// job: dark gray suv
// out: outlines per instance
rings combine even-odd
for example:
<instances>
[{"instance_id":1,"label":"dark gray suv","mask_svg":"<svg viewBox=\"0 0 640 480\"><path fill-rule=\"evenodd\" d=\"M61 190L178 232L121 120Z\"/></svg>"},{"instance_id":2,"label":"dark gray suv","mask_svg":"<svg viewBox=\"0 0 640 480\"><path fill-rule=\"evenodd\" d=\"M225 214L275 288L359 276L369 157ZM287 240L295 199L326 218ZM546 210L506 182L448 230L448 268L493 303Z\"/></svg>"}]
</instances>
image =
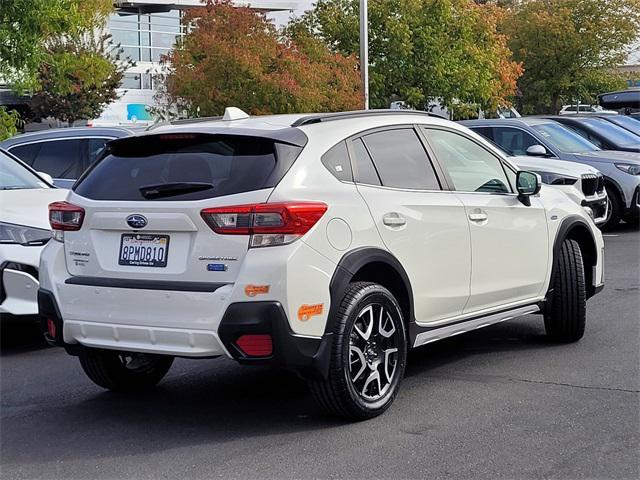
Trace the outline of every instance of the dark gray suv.
<instances>
[{"instance_id":1,"label":"dark gray suv","mask_svg":"<svg viewBox=\"0 0 640 480\"><path fill-rule=\"evenodd\" d=\"M498 145L512 155L525 155L546 157L586 164L598 169L605 176L605 186L610 200L609 217L603 228L612 228L622 219L629 223L637 225L640 219L640 153L603 150L568 128L552 120L535 117L525 117L514 119L496 119L474 120L459 122Z\"/></svg>"},{"instance_id":2,"label":"dark gray suv","mask_svg":"<svg viewBox=\"0 0 640 480\"><path fill-rule=\"evenodd\" d=\"M133 134L132 130L119 127L105 127L101 128L83 127L53 129L19 135L0 143L0 147L12 153L37 171L49 174L54 180L55 185L62 188L70 188L76 180L95 160L108 141Z\"/></svg>"}]
</instances>

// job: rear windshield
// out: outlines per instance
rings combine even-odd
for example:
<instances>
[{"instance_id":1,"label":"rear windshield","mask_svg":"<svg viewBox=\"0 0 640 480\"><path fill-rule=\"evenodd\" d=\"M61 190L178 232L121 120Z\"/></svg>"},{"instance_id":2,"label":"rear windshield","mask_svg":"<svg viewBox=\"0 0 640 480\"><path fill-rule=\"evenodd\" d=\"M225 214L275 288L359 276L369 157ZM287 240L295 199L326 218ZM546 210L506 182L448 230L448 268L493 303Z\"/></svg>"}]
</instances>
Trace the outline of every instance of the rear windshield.
<instances>
[{"instance_id":1,"label":"rear windshield","mask_svg":"<svg viewBox=\"0 0 640 480\"><path fill-rule=\"evenodd\" d=\"M273 187L279 182L298 156L302 148L264 138L240 136L188 134L165 134L159 135L126 138L112 143L105 152L105 156L80 178L73 189L76 193L90 199L103 200L153 201L199 200Z\"/></svg>"}]
</instances>

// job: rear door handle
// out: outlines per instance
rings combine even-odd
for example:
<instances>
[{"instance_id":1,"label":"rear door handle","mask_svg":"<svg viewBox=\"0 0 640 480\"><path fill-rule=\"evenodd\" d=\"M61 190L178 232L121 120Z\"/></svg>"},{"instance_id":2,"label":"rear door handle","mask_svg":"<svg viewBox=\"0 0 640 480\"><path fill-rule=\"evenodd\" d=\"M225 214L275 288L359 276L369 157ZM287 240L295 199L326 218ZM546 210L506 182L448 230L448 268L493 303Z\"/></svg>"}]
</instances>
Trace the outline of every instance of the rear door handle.
<instances>
[{"instance_id":1,"label":"rear door handle","mask_svg":"<svg viewBox=\"0 0 640 480\"><path fill-rule=\"evenodd\" d=\"M402 226L406 224L406 219L398 213L394 212L390 212L383 216L383 221L384 225L389 226Z\"/></svg>"},{"instance_id":2,"label":"rear door handle","mask_svg":"<svg viewBox=\"0 0 640 480\"><path fill-rule=\"evenodd\" d=\"M488 218L486 213L478 212L474 213L469 213L468 217L471 221L478 222L484 221Z\"/></svg>"}]
</instances>

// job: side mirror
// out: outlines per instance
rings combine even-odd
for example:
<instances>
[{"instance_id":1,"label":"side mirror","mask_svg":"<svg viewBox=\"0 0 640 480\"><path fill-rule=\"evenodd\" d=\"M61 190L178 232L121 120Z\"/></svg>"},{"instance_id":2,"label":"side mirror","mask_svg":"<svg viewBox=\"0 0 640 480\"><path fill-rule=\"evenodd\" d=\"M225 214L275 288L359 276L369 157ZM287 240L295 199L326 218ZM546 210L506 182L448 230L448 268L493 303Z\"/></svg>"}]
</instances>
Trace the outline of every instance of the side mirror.
<instances>
[{"instance_id":1,"label":"side mirror","mask_svg":"<svg viewBox=\"0 0 640 480\"><path fill-rule=\"evenodd\" d=\"M541 145L537 144L529 146L526 150L526 154L530 156L545 156L547 155L547 151L545 147Z\"/></svg>"},{"instance_id":2,"label":"side mirror","mask_svg":"<svg viewBox=\"0 0 640 480\"><path fill-rule=\"evenodd\" d=\"M531 205L530 198L532 196L538 194L541 188L541 179L539 175L535 173L527 171L518 171L516 178L516 186L518 193L518 198L524 205L529 206Z\"/></svg>"},{"instance_id":3,"label":"side mirror","mask_svg":"<svg viewBox=\"0 0 640 480\"><path fill-rule=\"evenodd\" d=\"M45 172L38 171L37 174L48 183L51 185L55 184L54 183L52 176Z\"/></svg>"}]
</instances>

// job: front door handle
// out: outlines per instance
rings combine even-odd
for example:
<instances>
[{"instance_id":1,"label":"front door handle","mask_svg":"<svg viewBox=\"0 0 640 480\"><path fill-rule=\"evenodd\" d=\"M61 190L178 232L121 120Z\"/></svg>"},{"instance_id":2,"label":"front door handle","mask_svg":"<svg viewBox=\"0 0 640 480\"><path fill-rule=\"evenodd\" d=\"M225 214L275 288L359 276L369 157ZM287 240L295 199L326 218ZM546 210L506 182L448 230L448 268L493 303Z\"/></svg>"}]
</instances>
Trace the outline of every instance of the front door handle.
<instances>
[{"instance_id":1,"label":"front door handle","mask_svg":"<svg viewBox=\"0 0 640 480\"><path fill-rule=\"evenodd\" d=\"M394 212L390 212L383 216L383 221L384 225L389 226L395 226L393 227L404 226L406 223L406 219L398 213Z\"/></svg>"},{"instance_id":2,"label":"front door handle","mask_svg":"<svg viewBox=\"0 0 640 480\"><path fill-rule=\"evenodd\" d=\"M470 213L468 216L469 219L474 222L479 222L486 221L488 217L486 213L482 212L477 212L473 213Z\"/></svg>"}]
</instances>

